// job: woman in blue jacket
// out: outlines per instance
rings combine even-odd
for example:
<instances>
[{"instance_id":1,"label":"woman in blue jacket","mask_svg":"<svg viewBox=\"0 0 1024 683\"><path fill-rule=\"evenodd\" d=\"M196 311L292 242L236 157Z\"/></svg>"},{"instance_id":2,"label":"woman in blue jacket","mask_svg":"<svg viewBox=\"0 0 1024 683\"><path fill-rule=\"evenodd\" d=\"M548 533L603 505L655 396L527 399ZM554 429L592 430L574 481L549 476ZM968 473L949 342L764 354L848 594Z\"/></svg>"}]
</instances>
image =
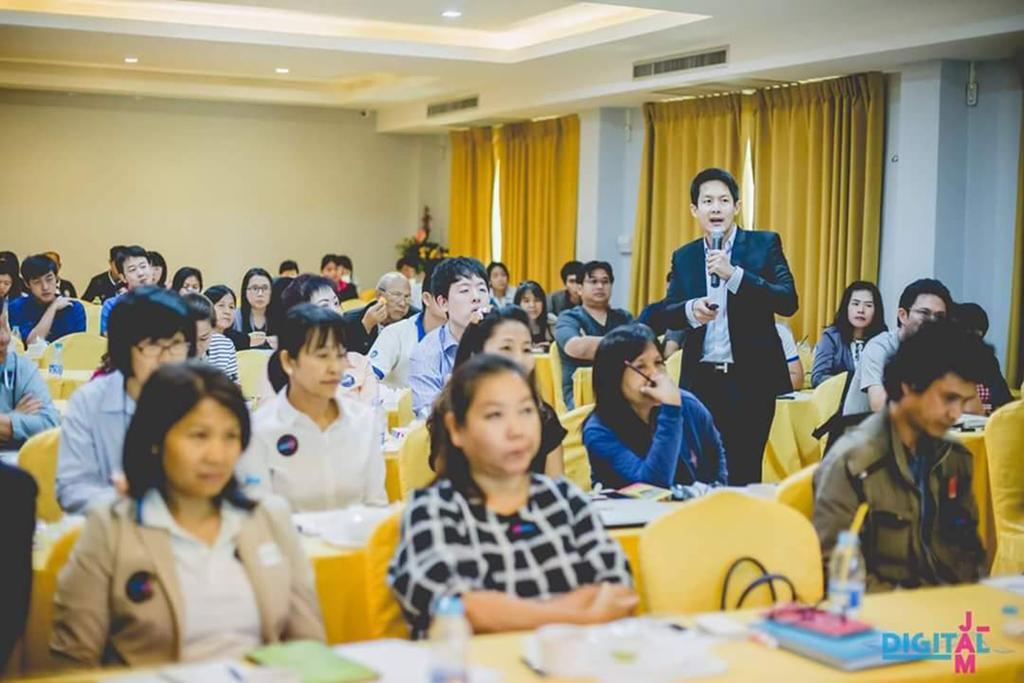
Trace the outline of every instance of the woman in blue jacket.
<instances>
[{"instance_id":1,"label":"woman in blue jacket","mask_svg":"<svg viewBox=\"0 0 1024 683\"><path fill-rule=\"evenodd\" d=\"M666 488L676 484L688 485L697 482L725 485L728 479L725 453L719 433L707 408L690 392L680 389L667 373L663 356L652 330L643 324L631 324L615 329L603 338L596 353L593 378L596 403L594 411L584 424L583 439L591 464L593 481L602 483L606 488L619 488L635 483L644 483Z\"/></svg>"}]
</instances>

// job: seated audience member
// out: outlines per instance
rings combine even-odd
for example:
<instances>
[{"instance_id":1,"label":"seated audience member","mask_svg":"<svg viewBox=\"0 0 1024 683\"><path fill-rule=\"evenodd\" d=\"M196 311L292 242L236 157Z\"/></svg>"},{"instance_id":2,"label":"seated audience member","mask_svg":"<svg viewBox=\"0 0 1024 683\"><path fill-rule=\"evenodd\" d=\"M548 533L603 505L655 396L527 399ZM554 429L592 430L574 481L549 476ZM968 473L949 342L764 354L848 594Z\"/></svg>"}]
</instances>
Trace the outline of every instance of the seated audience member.
<instances>
[{"instance_id":1,"label":"seated audience member","mask_svg":"<svg viewBox=\"0 0 1024 683\"><path fill-rule=\"evenodd\" d=\"M299 268L297 262L293 260L283 260L279 266L279 276L295 278L300 274Z\"/></svg>"},{"instance_id":2,"label":"seated audience member","mask_svg":"<svg viewBox=\"0 0 1024 683\"><path fill-rule=\"evenodd\" d=\"M259 646L288 640L325 639L311 568L284 502L274 498L255 503L242 496L233 470L250 438L249 414L238 387L217 370L195 362L160 367L146 383L125 438L123 456L128 496L92 509L60 578L55 598L51 650L59 659L85 667L104 665L151 666L165 662L238 659Z\"/></svg>"},{"instance_id":3,"label":"seated audience member","mask_svg":"<svg viewBox=\"0 0 1024 683\"><path fill-rule=\"evenodd\" d=\"M466 257L454 257L440 262L433 270L431 288L435 300L448 318L447 323L427 334L413 350L410 359L409 383L412 390L414 411L423 418L430 413L432 403L440 392L453 368L458 345L467 327L471 324L479 321L489 308L489 295L486 272L480 262L475 259Z\"/></svg>"},{"instance_id":4,"label":"seated audience member","mask_svg":"<svg viewBox=\"0 0 1024 683\"><path fill-rule=\"evenodd\" d=\"M239 371L236 351L233 343L226 337L216 331L218 315L212 303L206 296L196 293L188 293L183 298L188 308L190 320L196 325L195 338L196 349L194 357L208 363L222 372L234 382L239 383Z\"/></svg>"},{"instance_id":5,"label":"seated audience member","mask_svg":"<svg viewBox=\"0 0 1024 683\"><path fill-rule=\"evenodd\" d=\"M924 324L914 335L904 338L883 371L888 404L839 439L813 476L815 496L813 522L819 537L826 569L840 532L849 528L859 505L866 502L870 510L860 535L867 571L868 592L976 581L984 574L985 555L977 531L977 508L972 489L973 455L957 440L945 436L962 413L964 405L976 395L976 385L984 371L982 360L985 349L980 339L946 321Z\"/></svg>"},{"instance_id":6,"label":"seated audience member","mask_svg":"<svg viewBox=\"0 0 1024 683\"><path fill-rule=\"evenodd\" d=\"M587 496L565 478L553 480L529 471L542 439L537 394L524 371L512 360L483 354L461 365L452 377L441 417L431 419L445 425L443 447L438 456L438 479L429 487L416 491L403 513L399 546L389 568L388 581L416 638L427 634L439 597L459 595L467 617L475 633L530 630L548 623L600 623L628 616L637 604L628 565L620 546L607 535Z\"/></svg>"},{"instance_id":7,"label":"seated audience member","mask_svg":"<svg viewBox=\"0 0 1024 683\"><path fill-rule=\"evenodd\" d=\"M233 328L240 334L247 338L249 342L248 348L271 349L268 338L277 334L268 315L271 299L272 280L270 274L262 268L256 267L248 270L244 275L241 286L241 306L236 312Z\"/></svg>"},{"instance_id":8,"label":"seated audience member","mask_svg":"<svg viewBox=\"0 0 1024 683\"><path fill-rule=\"evenodd\" d=\"M3 549L3 559L0 563L0 608L0 671L5 670L8 658L25 629L32 590L33 564L33 537L36 525L36 500L38 488L31 474L21 469L0 463L0 498L3 502L3 523L0 527L0 545Z\"/></svg>"},{"instance_id":9,"label":"seated audience member","mask_svg":"<svg viewBox=\"0 0 1024 683\"><path fill-rule=\"evenodd\" d=\"M49 251L42 254L50 259L57 265L58 286L57 290L60 296L73 299L77 298L77 290L71 282L60 277L60 272L62 268L62 264L60 254L55 251Z\"/></svg>"},{"instance_id":10,"label":"seated audience member","mask_svg":"<svg viewBox=\"0 0 1024 683\"><path fill-rule=\"evenodd\" d=\"M415 315L416 311L411 306L411 289L408 280L398 272L388 272L379 279L376 291L377 299L369 303L364 307L352 310L344 314L348 329L348 338L351 350L365 355L369 353L380 332L388 326Z\"/></svg>"},{"instance_id":11,"label":"seated audience member","mask_svg":"<svg viewBox=\"0 0 1024 683\"><path fill-rule=\"evenodd\" d=\"M111 313L106 361L110 372L95 378L75 391L70 398L61 426L56 479L56 493L61 506L67 513L80 513L90 506L109 502L115 497L118 485L123 487L121 456L126 432L143 386L156 369L166 363L185 360L194 350L195 325L189 322L187 307L179 295L171 290L148 286L129 291Z\"/></svg>"},{"instance_id":12,"label":"seated audience member","mask_svg":"<svg viewBox=\"0 0 1024 683\"><path fill-rule=\"evenodd\" d=\"M18 298L22 295L22 285L20 273L20 264L14 259L0 259L0 299L9 300L14 300Z\"/></svg>"},{"instance_id":13,"label":"seated audience member","mask_svg":"<svg viewBox=\"0 0 1024 683\"><path fill-rule=\"evenodd\" d=\"M126 288L129 292L135 289L151 284L151 274L147 251L142 246L135 245L124 248L118 252L116 259L117 266L124 279ZM124 294L119 294L104 301L100 315L100 333L106 336L108 321L113 308Z\"/></svg>"},{"instance_id":14,"label":"seated audience member","mask_svg":"<svg viewBox=\"0 0 1024 683\"><path fill-rule=\"evenodd\" d=\"M28 286L29 296L21 297L9 302L9 316L11 325L18 328L26 347L37 340L53 341L72 333L86 331L86 317L84 308L81 303L60 295L58 290L57 265L49 258L41 254L27 257L21 265L22 278Z\"/></svg>"},{"instance_id":15,"label":"seated audience member","mask_svg":"<svg viewBox=\"0 0 1024 683\"><path fill-rule=\"evenodd\" d=\"M214 285L206 290L203 295L212 302L217 317L214 331L223 335L232 342L236 350L244 350L249 348L249 338L234 328L237 298L232 289L225 285Z\"/></svg>"},{"instance_id":16,"label":"seated audience member","mask_svg":"<svg viewBox=\"0 0 1024 683\"><path fill-rule=\"evenodd\" d=\"M566 310L579 306L582 302L580 296L580 290L583 278L582 273L583 263L574 260L566 263L562 266L560 273L564 288L550 294L548 309L556 317Z\"/></svg>"},{"instance_id":17,"label":"seated audience member","mask_svg":"<svg viewBox=\"0 0 1024 683\"><path fill-rule=\"evenodd\" d=\"M386 385L393 389L403 389L409 387L409 364L412 351L426 335L445 324L447 319L446 315L434 298L431 286L431 277L434 267L428 264L421 290L420 300L422 309L411 318L407 318L384 328L379 334L370 351L368 358L377 377Z\"/></svg>"},{"instance_id":18,"label":"seated audience member","mask_svg":"<svg viewBox=\"0 0 1024 683\"><path fill-rule=\"evenodd\" d=\"M857 367L866 344L880 333L887 331L882 298L876 284L864 281L855 281L846 288L831 325L825 329L815 348L811 382L815 388L831 377L846 372L852 375Z\"/></svg>"},{"instance_id":19,"label":"seated audience member","mask_svg":"<svg viewBox=\"0 0 1024 683\"><path fill-rule=\"evenodd\" d=\"M52 402L48 387L39 370L37 364L26 357L18 354L11 346L12 335L8 320L7 302L0 298L0 450L15 450L33 435L59 425L60 417Z\"/></svg>"},{"instance_id":20,"label":"seated audience member","mask_svg":"<svg viewBox=\"0 0 1024 683\"><path fill-rule=\"evenodd\" d=\"M520 307L527 313L531 337L535 350L546 352L554 339L554 326L557 320L556 316L548 313L547 298L541 285L534 281L527 281L520 284L514 295L514 305Z\"/></svg>"},{"instance_id":21,"label":"seated audience member","mask_svg":"<svg viewBox=\"0 0 1024 683\"><path fill-rule=\"evenodd\" d=\"M351 258L346 255L338 255L335 257L337 266L336 272L338 284L338 294L340 302L359 298L357 285L354 274L354 266Z\"/></svg>"},{"instance_id":22,"label":"seated audience member","mask_svg":"<svg viewBox=\"0 0 1024 683\"><path fill-rule=\"evenodd\" d=\"M473 357L483 353L506 357L518 364L532 380L536 361L526 312L515 306L504 306L489 312L480 322L469 327L460 342L454 367L457 368ZM565 470L562 443L567 433L553 408L541 399L538 405L541 421L541 445L529 468L533 472L555 478L564 475ZM430 424L431 435L440 435L444 428L442 423ZM433 411L432 416L436 418L440 416L440 411ZM432 449L432 467L435 453L440 449Z\"/></svg>"},{"instance_id":23,"label":"seated audience member","mask_svg":"<svg viewBox=\"0 0 1024 683\"><path fill-rule=\"evenodd\" d=\"M160 252L154 251L149 251L148 255L150 263L150 284L163 288L167 288L167 282L168 270L166 261Z\"/></svg>"},{"instance_id":24,"label":"seated audience member","mask_svg":"<svg viewBox=\"0 0 1024 683\"><path fill-rule=\"evenodd\" d=\"M344 343L344 322L337 312L303 302L288 311L280 335L279 358L288 383L277 395L259 407L253 417L253 439L238 467L248 491L258 494L272 492L285 498L295 511L332 509L357 504L386 505L388 501L385 489L385 464L381 449L380 432L374 428L379 418L374 408L348 396L341 384L349 363Z\"/></svg>"},{"instance_id":25,"label":"seated audience member","mask_svg":"<svg viewBox=\"0 0 1024 683\"><path fill-rule=\"evenodd\" d=\"M985 351L983 355L984 371L983 376L977 387L978 397L969 403L965 412L980 415L989 415L996 409L1013 400L1011 393L1001 370L998 359L991 346L985 345ZM986 312L980 305L973 303L954 304L953 317L956 323L983 340L989 328L989 320Z\"/></svg>"},{"instance_id":26,"label":"seated audience member","mask_svg":"<svg viewBox=\"0 0 1024 683\"><path fill-rule=\"evenodd\" d=\"M637 482L670 489L674 484L690 485L696 482L724 486L728 481L726 456L719 433L707 408L690 392L679 388L666 371L664 359L652 330L643 324L630 324L611 331L600 341L594 363L595 409L584 424L583 439L591 464L593 481L610 488L620 488Z\"/></svg>"},{"instance_id":27,"label":"seated audience member","mask_svg":"<svg viewBox=\"0 0 1024 683\"><path fill-rule=\"evenodd\" d=\"M402 256L396 263L395 270L408 280L411 288L411 302L421 302L422 288L426 280L423 276L424 274L424 269L420 260L414 257Z\"/></svg>"},{"instance_id":28,"label":"seated audience member","mask_svg":"<svg viewBox=\"0 0 1024 683\"><path fill-rule=\"evenodd\" d=\"M900 345L916 332L923 323L946 318L952 307L952 301L948 289L936 279L919 279L908 285L901 295L897 312L897 330L880 333L867 343L848 386L843 404L842 415L849 416L877 412L886 405L886 396L883 380L884 365L894 356Z\"/></svg>"},{"instance_id":29,"label":"seated audience member","mask_svg":"<svg viewBox=\"0 0 1024 683\"><path fill-rule=\"evenodd\" d=\"M117 295L123 286L123 278L117 264L117 255L126 247L122 245L117 245L109 248L108 269L94 276L90 280L82 297L83 301L94 302L98 300L102 302Z\"/></svg>"},{"instance_id":30,"label":"seated audience member","mask_svg":"<svg viewBox=\"0 0 1024 683\"><path fill-rule=\"evenodd\" d=\"M192 293L200 293L203 289L203 279L201 271L195 267L185 266L178 269L173 276L171 288L182 296Z\"/></svg>"},{"instance_id":31,"label":"seated audience member","mask_svg":"<svg viewBox=\"0 0 1024 683\"><path fill-rule=\"evenodd\" d=\"M337 256L333 254L325 254L321 259L320 275L334 283L338 283L337 264ZM337 290L336 285L334 290Z\"/></svg>"},{"instance_id":32,"label":"seated audience member","mask_svg":"<svg viewBox=\"0 0 1024 683\"><path fill-rule=\"evenodd\" d=\"M805 373L799 353L798 347L791 329L787 323L776 320L775 326L782 346L791 382L792 391L798 391L803 388Z\"/></svg>"},{"instance_id":33,"label":"seated audience member","mask_svg":"<svg viewBox=\"0 0 1024 683\"><path fill-rule=\"evenodd\" d=\"M488 283L490 290L490 296L493 304L497 306L513 305L514 300L515 289L510 287L510 277L506 264L499 262L492 262L487 267Z\"/></svg>"},{"instance_id":34,"label":"seated audience member","mask_svg":"<svg viewBox=\"0 0 1024 683\"><path fill-rule=\"evenodd\" d=\"M612 267L608 262L590 261L582 269L581 305L561 313L556 324L555 337L558 344L562 367L561 388L566 406L570 409L575 408L573 393L573 375L579 367L590 367L602 337L612 330L632 321L632 316L628 311L612 308L610 304L614 279Z\"/></svg>"}]
</instances>

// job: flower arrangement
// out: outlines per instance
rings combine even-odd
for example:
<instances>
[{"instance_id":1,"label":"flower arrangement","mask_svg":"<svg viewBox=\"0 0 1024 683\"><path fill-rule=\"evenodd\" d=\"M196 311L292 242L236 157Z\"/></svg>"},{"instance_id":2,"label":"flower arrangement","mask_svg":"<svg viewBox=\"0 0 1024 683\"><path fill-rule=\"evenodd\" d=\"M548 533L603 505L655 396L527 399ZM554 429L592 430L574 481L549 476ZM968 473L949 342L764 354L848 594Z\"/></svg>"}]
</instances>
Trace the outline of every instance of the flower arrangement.
<instances>
[{"instance_id":1,"label":"flower arrangement","mask_svg":"<svg viewBox=\"0 0 1024 683\"><path fill-rule=\"evenodd\" d=\"M420 227L414 235L403 240L395 246L401 256L412 259L421 264L444 258L449 255L449 250L438 243L430 240L432 217L428 206L425 205Z\"/></svg>"}]
</instances>

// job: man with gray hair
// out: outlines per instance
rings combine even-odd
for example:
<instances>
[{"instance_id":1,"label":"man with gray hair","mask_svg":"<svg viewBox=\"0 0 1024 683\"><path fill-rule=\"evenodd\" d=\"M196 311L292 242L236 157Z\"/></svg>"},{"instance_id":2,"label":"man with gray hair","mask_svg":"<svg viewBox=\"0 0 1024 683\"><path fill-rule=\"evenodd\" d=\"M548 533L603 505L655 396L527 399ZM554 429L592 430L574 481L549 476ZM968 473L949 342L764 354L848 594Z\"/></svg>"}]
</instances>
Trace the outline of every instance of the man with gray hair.
<instances>
[{"instance_id":1,"label":"man with gray hair","mask_svg":"<svg viewBox=\"0 0 1024 683\"><path fill-rule=\"evenodd\" d=\"M347 349L364 355L368 354L383 327L415 315L418 311L411 306L411 288L408 279L398 272L388 272L381 276L376 287L376 299L366 306L345 313L347 335L346 344Z\"/></svg>"}]
</instances>

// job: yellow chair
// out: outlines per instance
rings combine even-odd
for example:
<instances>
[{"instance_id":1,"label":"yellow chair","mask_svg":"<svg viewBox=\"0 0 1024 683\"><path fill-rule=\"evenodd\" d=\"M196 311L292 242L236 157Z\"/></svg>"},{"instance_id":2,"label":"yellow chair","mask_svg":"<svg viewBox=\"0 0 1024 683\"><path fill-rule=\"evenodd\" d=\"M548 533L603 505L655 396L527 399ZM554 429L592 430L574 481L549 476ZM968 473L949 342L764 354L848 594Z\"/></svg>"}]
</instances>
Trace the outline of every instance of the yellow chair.
<instances>
[{"instance_id":1,"label":"yellow chair","mask_svg":"<svg viewBox=\"0 0 1024 683\"><path fill-rule=\"evenodd\" d=\"M810 522L793 509L774 501L761 499L744 493L728 490L715 492L681 506L676 510L650 523L641 533L639 544L640 585L644 603L651 613L692 613L718 610L728 568L741 557L756 557L770 572L784 575L793 583L801 600L814 603L823 595L822 562L818 538ZM750 564L743 564L733 572L726 602L727 609L734 609L740 594L760 573ZM752 591L743 607L769 605L769 588L765 585ZM780 582L774 582L779 600L790 600L789 589Z\"/></svg>"},{"instance_id":2,"label":"yellow chair","mask_svg":"<svg viewBox=\"0 0 1024 683\"><path fill-rule=\"evenodd\" d=\"M240 386L244 397L248 400L258 397L263 385L271 352L266 350L253 349L238 351L237 356Z\"/></svg>"},{"instance_id":3,"label":"yellow chair","mask_svg":"<svg viewBox=\"0 0 1024 683\"><path fill-rule=\"evenodd\" d=\"M550 367L553 380L553 401L551 404L555 409L557 414L561 416L567 412L567 408L562 390L562 372L561 359L557 343L552 343L549 350Z\"/></svg>"},{"instance_id":4,"label":"yellow chair","mask_svg":"<svg viewBox=\"0 0 1024 683\"><path fill-rule=\"evenodd\" d=\"M996 534L996 551L991 570L991 575L1006 574L1018 574L1024 571L1024 469L1020 464L1021 455L1024 451L1024 401L1018 400L1002 407L991 416L985 428L985 444L988 462L989 477Z\"/></svg>"},{"instance_id":5,"label":"yellow chair","mask_svg":"<svg viewBox=\"0 0 1024 683\"><path fill-rule=\"evenodd\" d=\"M95 335L100 335L100 321L102 305L77 299L75 300L83 305L86 318L86 332Z\"/></svg>"},{"instance_id":6,"label":"yellow chair","mask_svg":"<svg viewBox=\"0 0 1024 683\"><path fill-rule=\"evenodd\" d=\"M813 487L813 476L819 463L814 463L789 476L780 483L776 491L776 500L798 511L808 519L812 519L814 502Z\"/></svg>"},{"instance_id":7,"label":"yellow chair","mask_svg":"<svg viewBox=\"0 0 1024 683\"><path fill-rule=\"evenodd\" d=\"M365 304L373 301L378 298L378 293L376 289L365 289L359 293L357 300L361 301Z\"/></svg>"},{"instance_id":8,"label":"yellow chair","mask_svg":"<svg viewBox=\"0 0 1024 683\"><path fill-rule=\"evenodd\" d=\"M582 442L582 427L583 423L593 410L594 405L585 405L567 413L560 418L561 423L568 433L562 442L565 467L565 477L585 491L591 490L591 468L587 452Z\"/></svg>"},{"instance_id":9,"label":"yellow chair","mask_svg":"<svg viewBox=\"0 0 1024 683\"><path fill-rule=\"evenodd\" d=\"M52 630L53 612L53 597L56 593L60 572L68 560L80 535L81 525L77 525L63 533L54 543L50 549L43 567L40 571L34 572L31 602L24 637L23 671L30 672L56 668L57 664L50 653L49 643Z\"/></svg>"},{"instance_id":10,"label":"yellow chair","mask_svg":"<svg viewBox=\"0 0 1024 683\"><path fill-rule=\"evenodd\" d=\"M64 370L84 370L89 371L97 369L101 365L103 356L107 351L107 338L87 332L68 334L58 340L62 345L62 359ZM55 343L50 343L44 352L41 367L48 368L55 351Z\"/></svg>"},{"instance_id":11,"label":"yellow chair","mask_svg":"<svg viewBox=\"0 0 1024 683\"><path fill-rule=\"evenodd\" d=\"M369 639L394 638L408 638L410 634L399 604L391 592L387 581L388 567L396 551L400 537L401 512L388 518L377 527L371 536L366 549L367 561L367 603L369 618Z\"/></svg>"},{"instance_id":12,"label":"yellow chair","mask_svg":"<svg viewBox=\"0 0 1024 683\"><path fill-rule=\"evenodd\" d=\"M357 298L358 299L352 299L341 302L340 307L342 313L346 313L350 311L364 307L367 302Z\"/></svg>"},{"instance_id":13,"label":"yellow chair","mask_svg":"<svg viewBox=\"0 0 1024 683\"><path fill-rule=\"evenodd\" d=\"M670 356L666 361L666 370L678 386L681 377L682 359L682 349L679 349Z\"/></svg>"},{"instance_id":14,"label":"yellow chair","mask_svg":"<svg viewBox=\"0 0 1024 683\"><path fill-rule=\"evenodd\" d=\"M412 401L412 394L411 389L405 388L400 393L396 411L389 412L389 429L405 427L412 423L415 418Z\"/></svg>"},{"instance_id":15,"label":"yellow chair","mask_svg":"<svg viewBox=\"0 0 1024 683\"><path fill-rule=\"evenodd\" d=\"M548 405L555 406L555 394L556 386L552 369L552 362L549 353L533 353L535 363L534 378L536 387L541 397ZM560 383L558 387L560 390Z\"/></svg>"},{"instance_id":16,"label":"yellow chair","mask_svg":"<svg viewBox=\"0 0 1024 683\"><path fill-rule=\"evenodd\" d=\"M575 406L578 407L595 403L595 397L593 387L593 367L580 367L573 373L573 394Z\"/></svg>"},{"instance_id":17,"label":"yellow chair","mask_svg":"<svg viewBox=\"0 0 1024 683\"><path fill-rule=\"evenodd\" d=\"M818 415L818 426L822 425L839 410L848 374L844 372L827 379L812 391L811 400L815 407ZM822 454L827 444L828 435L826 434L819 439Z\"/></svg>"},{"instance_id":18,"label":"yellow chair","mask_svg":"<svg viewBox=\"0 0 1024 683\"><path fill-rule=\"evenodd\" d=\"M63 517L63 513L57 501L55 488L60 428L55 427L30 437L22 446L18 453L18 466L31 474L35 480L39 490L36 503L36 517L47 523L57 522Z\"/></svg>"},{"instance_id":19,"label":"yellow chair","mask_svg":"<svg viewBox=\"0 0 1024 683\"><path fill-rule=\"evenodd\" d=\"M414 490L427 486L435 479L435 474L429 465L430 444L429 433L425 424L420 424L409 432L399 452L398 457L399 490L403 500L408 498Z\"/></svg>"}]
</instances>

